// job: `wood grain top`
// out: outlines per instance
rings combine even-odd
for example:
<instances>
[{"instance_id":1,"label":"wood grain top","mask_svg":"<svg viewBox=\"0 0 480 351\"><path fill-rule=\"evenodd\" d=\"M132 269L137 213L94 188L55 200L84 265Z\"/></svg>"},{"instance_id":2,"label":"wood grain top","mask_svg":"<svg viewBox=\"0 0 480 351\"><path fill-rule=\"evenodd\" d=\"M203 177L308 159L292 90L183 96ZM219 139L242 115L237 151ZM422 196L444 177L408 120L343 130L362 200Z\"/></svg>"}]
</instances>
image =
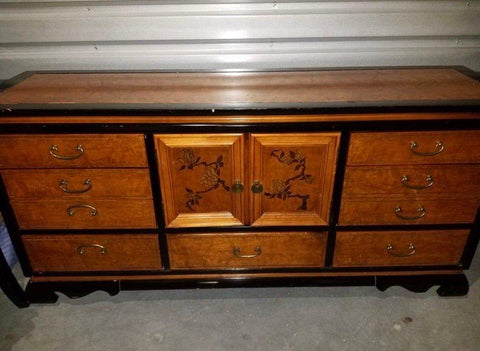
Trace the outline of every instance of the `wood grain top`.
<instances>
[{"instance_id":1,"label":"wood grain top","mask_svg":"<svg viewBox=\"0 0 480 351\"><path fill-rule=\"evenodd\" d=\"M425 69L379 69L357 70L279 72L197 73L37 73L0 93L0 105L41 104L163 104L184 106L194 104L235 107L276 104L327 104L350 105L357 103L373 103L396 102L400 103L434 101L438 102L457 101L480 102L480 83L452 68L429 68Z\"/></svg>"}]
</instances>

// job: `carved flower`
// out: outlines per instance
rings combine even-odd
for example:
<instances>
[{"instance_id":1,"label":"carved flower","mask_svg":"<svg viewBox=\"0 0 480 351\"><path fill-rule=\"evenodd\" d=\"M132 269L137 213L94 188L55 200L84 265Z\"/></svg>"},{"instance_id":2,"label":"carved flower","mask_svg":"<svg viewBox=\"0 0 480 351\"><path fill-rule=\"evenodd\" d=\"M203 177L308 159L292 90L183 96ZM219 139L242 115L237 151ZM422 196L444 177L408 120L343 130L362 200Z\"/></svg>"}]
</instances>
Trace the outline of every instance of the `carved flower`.
<instances>
[{"instance_id":1,"label":"carved flower","mask_svg":"<svg viewBox=\"0 0 480 351\"><path fill-rule=\"evenodd\" d=\"M275 179L273 182L273 193L280 193L284 192L287 186L283 180L279 179Z\"/></svg>"},{"instance_id":2,"label":"carved flower","mask_svg":"<svg viewBox=\"0 0 480 351\"><path fill-rule=\"evenodd\" d=\"M219 170L213 165L211 166L210 166L205 169L205 173L202 176L202 180L199 182L207 188L214 186L218 183L219 175Z\"/></svg>"},{"instance_id":3,"label":"carved flower","mask_svg":"<svg viewBox=\"0 0 480 351\"><path fill-rule=\"evenodd\" d=\"M195 165L200 159L200 157L197 157L195 153L192 149L188 148L181 150L181 155L179 159L179 160L182 164L181 168L180 166L180 170L187 168L192 170Z\"/></svg>"}]
</instances>

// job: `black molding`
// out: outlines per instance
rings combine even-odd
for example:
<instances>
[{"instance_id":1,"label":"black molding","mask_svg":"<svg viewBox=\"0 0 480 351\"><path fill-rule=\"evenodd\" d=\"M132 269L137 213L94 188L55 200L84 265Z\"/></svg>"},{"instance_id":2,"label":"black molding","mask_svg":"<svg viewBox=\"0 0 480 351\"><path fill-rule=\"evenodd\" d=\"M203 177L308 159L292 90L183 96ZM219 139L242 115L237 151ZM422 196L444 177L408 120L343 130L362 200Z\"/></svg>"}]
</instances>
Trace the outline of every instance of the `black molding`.
<instances>
[{"instance_id":1,"label":"black molding","mask_svg":"<svg viewBox=\"0 0 480 351\"><path fill-rule=\"evenodd\" d=\"M457 265L424 265L412 266L366 266L344 267L288 267L266 268L236 268L214 269L191 269L179 270L169 269L153 271L87 271L43 272L36 272L35 275L39 277L78 277L95 275L96 276L124 276L133 275L137 276L148 275L158 275L163 276L176 275L180 276L184 275L201 274L220 274L224 275L245 274L278 273L352 273L375 272L419 272L430 271L453 270L459 271L461 267Z\"/></svg>"},{"instance_id":2,"label":"black molding","mask_svg":"<svg viewBox=\"0 0 480 351\"><path fill-rule=\"evenodd\" d=\"M0 212L1 212L14 249L19 260L22 271L25 276L30 276L32 271L31 267L24 248L19 231L19 227L17 221L14 211L10 203L9 199L4 183L2 176L0 172Z\"/></svg>"},{"instance_id":3,"label":"black molding","mask_svg":"<svg viewBox=\"0 0 480 351\"><path fill-rule=\"evenodd\" d=\"M336 227L339 218L342 194L345 173L348 155L350 137L350 133L347 131L341 134L340 144L339 146L333 192L329 222L329 229L325 259L325 266L330 268L333 264L334 254L336 239Z\"/></svg>"},{"instance_id":4,"label":"black molding","mask_svg":"<svg viewBox=\"0 0 480 351\"><path fill-rule=\"evenodd\" d=\"M468 238L466 243L462 257L460 261L463 269L469 269L471 265L474 256L480 239L480 206L477 210L476 216Z\"/></svg>"},{"instance_id":5,"label":"black molding","mask_svg":"<svg viewBox=\"0 0 480 351\"><path fill-rule=\"evenodd\" d=\"M22 308L28 307L29 305L27 298L24 292L12 272L3 254L2 250L0 250L0 288L5 294L17 307Z\"/></svg>"},{"instance_id":6,"label":"black molding","mask_svg":"<svg viewBox=\"0 0 480 351\"><path fill-rule=\"evenodd\" d=\"M116 133L142 133L146 134L153 133L185 134L206 133L248 133L252 132L261 133L323 132L330 131L353 132L365 132L374 131L378 132L397 131L435 131L480 129L480 113L478 119L444 120L377 121L373 123L365 121L326 122L278 123L259 123L233 124L206 123L150 124L122 123L108 124L82 123L66 124L56 123L52 124L40 123L16 124L2 124L0 119L0 134L62 134L67 133L84 134L101 133L105 134Z\"/></svg>"},{"instance_id":7,"label":"black molding","mask_svg":"<svg viewBox=\"0 0 480 351\"><path fill-rule=\"evenodd\" d=\"M153 134L149 133L145 137L147 157L148 159L150 173L150 177L152 190L155 213L159 230L158 236L162 265L164 269L169 269L170 265L168 247L167 241L164 229L165 225L163 206L160 184L157 158L156 153L156 148Z\"/></svg>"}]
</instances>

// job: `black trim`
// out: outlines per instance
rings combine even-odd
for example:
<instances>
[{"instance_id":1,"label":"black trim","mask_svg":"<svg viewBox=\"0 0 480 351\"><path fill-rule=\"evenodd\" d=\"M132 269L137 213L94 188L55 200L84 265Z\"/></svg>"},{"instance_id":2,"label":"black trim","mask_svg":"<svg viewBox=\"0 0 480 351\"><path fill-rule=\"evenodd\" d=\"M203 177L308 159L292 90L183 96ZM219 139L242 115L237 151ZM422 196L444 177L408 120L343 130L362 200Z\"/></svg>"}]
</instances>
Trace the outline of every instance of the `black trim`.
<instances>
[{"instance_id":1,"label":"black trim","mask_svg":"<svg viewBox=\"0 0 480 351\"><path fill-rule=\"evenodd\" d=\"M352 267L291 267L263 268L245 268L205 269L173 270L141 271L87 271L43 272L36 272L35 275L44 277L51 276L61 276L65 277L70 276L89 276L93 275L100 276L121 276L134 275L138 276L147 275L179 275L204 274L247 274L270 273L337 273L341 272L345 273L376 272L395 272L402 271L415 272L445 270L460 270L461 267L454 265L421 265L417 266L368 266L364 267L360 266Z\"/></svg>"},{"instance_id":2,"label":"black trim","mask_svg":"<svg viewBox=\"0 0 480 351\"><path fill-rule=\"evenodd\" d=\"M15 251L21 265L22 271L25 276L30 276L32 271L31 267L24 248L19 231L19 227L17 221L14 211L10 203L9 199L3 179L3 178L0 172L0 212L1 212L10 237Z\"/></svg>"},{"instance_id":3,"label":"black trim","mask_svg":"<svg viewBox=\"0 0 480 351\"><path fill-rule=\"evenodd\" d=\"M378 132L397 131L428 131L461 130L480 129L480 113L478 119L444 120L421 120L399 121L378 121L370 122L364 121L326 122L278 123L249 123L245 124L193 123L163 124L134 124L122 123L106 124L84 123L65 124L57 123L53 124L39 123L17 124L2 124L0 119L0 133L5 134L62 134L66 133L85 134L101 133L105 134L118 133L135 133L154 134L158 133L181 134L210 133L279 133L336 131L347 132L365 132L374 131Z\"/></svg>"},{"instance_id":4,"label":"black trim","mask_svg":"<svg viewBox=\"0 0 480 351\"><path fill-rule=\"evenodd\" d=\"M480 207L478 207L476 215L475 220L465 246L464 252L460 261L463 269L469 269L471 265L474 256L480 239Z\"/></svg>"},{"instance_id":5,"label":"black trim","mask_svg":"<svg viewBox=\"0 0 480 351\"><path fill-rule=\"evenodd\" d=\"M29 305L27 298L24 292L12 272L3 254L2 250L0 250L0 288L5 294L17 307L22 308L28 307Z\"/></svg>"},{"instance_id":6,"label":"black trim","mask_svg":"<svg viewBox=\"0 0 480 351\"><path fill-rule=\"evenodd\" d=\"M342 132L340 141L334 184L329 223L329 229L326 252L325 263L325 267L331 267L333 264L334 254L336 239L336 227L339 218L344 178L348 155L350 136L350 132Z\"/></svg>"},{"instance_id":7,"label":"black trim","mask_svg":"<svg viewBox=\"0 0 480 351\"><path fill-rule=\"evenodd\" d=\"M160 186L157 157L156 154L156 148L153 134L146 134L145 137L147 157L148 159L153 197L154 206L158 227L160 228L158 236L163 269L169 269L170 267L168 248L165 232L162 228L165 228L165 224L162 199Z\"/></svg>"},{"instance_id":8,"label":"black trim","mask_svg":"<svg viewBox=\"0 0 480 351\"><path fill-rule=\"evenodd\" d=\"M472 102L450 101L439 104L435 104L422 101L415 104L401 105L392 101L390 105L378 104L359 104L348 106L332 105L328 106L322 105L307 107L300 105L276 105L272 104L261 106L246 105L240 108L217 107L210 105L203 108L192 106L188 109L177 106L158 105L156 108L150 104L142 109L138 109L137 105L123 104L112 105L104 104L96 106L92 104L82 106L37 104L33 105L0 105L0 121L3 116L9 117L22 116L34 117L49 116L174 116L220 116L251 115L294 115L341 114L380 113L403 113L480 112L480 101Z\"/></svg>"}]
</instances>

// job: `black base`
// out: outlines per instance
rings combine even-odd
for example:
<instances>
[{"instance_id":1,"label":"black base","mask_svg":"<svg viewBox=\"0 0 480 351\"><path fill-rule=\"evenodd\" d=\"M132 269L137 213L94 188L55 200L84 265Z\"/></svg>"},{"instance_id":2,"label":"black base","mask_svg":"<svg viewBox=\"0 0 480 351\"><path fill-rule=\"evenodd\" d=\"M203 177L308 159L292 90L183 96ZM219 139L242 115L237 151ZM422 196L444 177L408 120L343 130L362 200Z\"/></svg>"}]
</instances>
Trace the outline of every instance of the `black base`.
<instances>
[{"instance_id":1,"label":"black base","mask_svg":"<svg viewBox=\"0 0 480 351\"><path fill-rule=\"evenodd\" d=\"M55 303L58 299L57 291L71 298L77 298L85 296L96 291L104 291L112 296L118 294L120 290L178 289L183 288L218 288L241 287L324 286L375 286L382 292L392 286L400 286L417 293L425 292L434 286L441 285L437 291L439 296L463 296L467 294L469 289L469 284L464 274L450 274L444 275L394 276L373 276L339 277L277 278L221 279L199 280L190 279L182 280L132 280L61 282L30 282L27 287L27 298L30 303Z\"/></svg>"},{"instance_id":2,"label":"black base","mask_svg":"<svg viewBox=\"0 0 480 351\"><path fill-rule=\"evenodd\" d=\"M58 299L57 291L73 299L83 297L96 291L105 291L111 296L118 294L120 290L120 285L118 281L90 281L88 282L61 282L43 283L30 282L27 286L26 290L27 298L30 303L55 303Z\"/></svg>"},{"instance_id":3,"label":"black base","mask_svg":"<svg viewBox=\"0 0 480 351\"><path fill-rule=\"evenodd\" d=\"M441 286L437 289L437 294L442 297L453 296L465 296L469 290L469 284L465 274L451 274L449 275L436 275L414 276L380 276L376 277L376 286L380 291L384 291L390 287L395 286L400 286L410 291L418 293L427 291L434 286L439 285Z\"/></svg>"}]
</instances>

